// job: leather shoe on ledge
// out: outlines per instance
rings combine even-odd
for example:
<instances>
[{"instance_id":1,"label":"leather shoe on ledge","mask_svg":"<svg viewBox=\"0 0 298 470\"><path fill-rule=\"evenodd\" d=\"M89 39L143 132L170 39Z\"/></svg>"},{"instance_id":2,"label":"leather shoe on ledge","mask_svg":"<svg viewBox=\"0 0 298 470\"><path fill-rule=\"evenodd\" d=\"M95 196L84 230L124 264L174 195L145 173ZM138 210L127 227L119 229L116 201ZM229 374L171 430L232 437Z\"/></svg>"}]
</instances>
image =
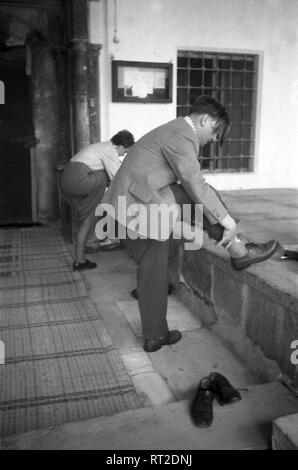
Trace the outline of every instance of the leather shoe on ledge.
<instances>
[{"instance_id":1,"label":"leather shoe on ledge","mask_svg":"<svg viewBox=\"0 0 298 470\"><path fill-rule=\"evenodd\" d=\"M215 394L215 384L213 380L209 377L203 377L200 382L197 389L196 395L191 405L191 416L193 421L196 426L201 427L208 427L212 424L213 418L213 402Z\"/></svg>"},{"instance_id":2,"label":"leather shoe on ledge","mask_svg":"<svg viewBox=\"0 0 298 470\"><path fill-rule=\"evenodd\" d=\"M181 339L182 335L180 331L178 330L171 330L164 336L158 338L150 339L145 340L144 345L144 350L147 352L154 352L160 349L161 347L165 345L169 345L173 344L177 342Z\"/></svg>"},{"instance_id":3,"label":"leather shoe on ledge","mask_svg":"<svg viewBox=\"0 0 298 470\"><path fill-rule=\"evenodd\" d=\"M241 396L238 390L233 387L227 379L226 377L217 372L213 372L209 374L209 378L214 382L216 398L221 405L228 404L232 403L236 401L241 400Z\"/></svg>"},{"instance_id":4,"label":"leather shoe on ledge","mask_svg":"<svg viewBox=\"0 0 298 470\"><path fill-rule=\"evenodd\" d=\"M265 260L269 258L277 251L280 246L278 241L272 240L264 243L254 243L250 242L245 244L249 252L245 256L237 258L232 257L231 260L232 267L236 270L240 270L246 268L252 264L260 262Z\"/></svg>"}]
</instances>

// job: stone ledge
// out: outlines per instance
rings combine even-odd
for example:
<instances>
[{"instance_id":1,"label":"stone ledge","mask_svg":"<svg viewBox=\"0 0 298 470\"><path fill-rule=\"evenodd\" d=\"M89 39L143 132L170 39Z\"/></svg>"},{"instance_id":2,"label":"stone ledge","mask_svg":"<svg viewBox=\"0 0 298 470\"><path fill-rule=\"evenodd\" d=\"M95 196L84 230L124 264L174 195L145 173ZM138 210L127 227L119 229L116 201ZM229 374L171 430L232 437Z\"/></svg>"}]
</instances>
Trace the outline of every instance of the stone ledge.
<instances>
[{"instance_id":1,"label":"stone ledge","mask_svg":"<svg viewBox=\"0 0 298 470\"><path fill-rule=\"evenodd\" d=\"M184 252L180 241L171 240L170 246L169 269L170 280L175 284L177 296L194 312L199 316L202 322L224 338L234 350L244 358L250 367L266 381L276 380L283 374L287 375L298 386L298 367L290 363L291 352L291 342L298 339L298 294L293 283L293 275L289 282L284 277L285 269L277 260L271 259L242 271L236 271L231 267L229 257L224 250L218 249L208 239L201 250Z\"/></svg>"},{"instance_id":2,"label":"stone ledge","mask_svg":"<svg viewBox=\"0 0 298 470\"><path fill-rule=\"evenodd\" d=\"M293 414L291 415L285 416L277 419L273 421L273 425L272 446L273 450L298 450L298 414Z\"/></svg>"}]
</instances>

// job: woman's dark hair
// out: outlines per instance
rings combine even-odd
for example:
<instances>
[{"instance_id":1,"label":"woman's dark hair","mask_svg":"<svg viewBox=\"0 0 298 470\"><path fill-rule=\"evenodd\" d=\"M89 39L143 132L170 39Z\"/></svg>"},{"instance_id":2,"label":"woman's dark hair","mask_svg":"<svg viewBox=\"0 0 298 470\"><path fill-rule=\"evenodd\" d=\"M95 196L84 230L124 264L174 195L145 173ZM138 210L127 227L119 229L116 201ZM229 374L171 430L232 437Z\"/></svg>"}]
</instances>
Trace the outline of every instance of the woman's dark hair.
<instances>
[{"instance_id":1,"label":"woman's dark hair","mask_svg":"<svg viewBox=\"0 0 298 470\"><path fill-rule=\"evenodd\" d=\"M121 145L125 148L129 148L133 146L135 142L134 139L133 135L127 130L121 130L110 139L113 144L118 146Z\"/></svg>"},{"instance_id":2,"label":"woman's dark hair","mask_svg":"<svg viewBox=\"0 0 298 470\"><path fill-rule=\"evenodd\" d=\"M217 121L216 128L219 138L220 145L222 145L224 140L227 136L229 132L230 128L230 120L227 112L224 106L222 105L212 97L206 95L202 95L196 99L191 108L190 114L207 114L213 118Z\"/></svg>"}]
</instances>

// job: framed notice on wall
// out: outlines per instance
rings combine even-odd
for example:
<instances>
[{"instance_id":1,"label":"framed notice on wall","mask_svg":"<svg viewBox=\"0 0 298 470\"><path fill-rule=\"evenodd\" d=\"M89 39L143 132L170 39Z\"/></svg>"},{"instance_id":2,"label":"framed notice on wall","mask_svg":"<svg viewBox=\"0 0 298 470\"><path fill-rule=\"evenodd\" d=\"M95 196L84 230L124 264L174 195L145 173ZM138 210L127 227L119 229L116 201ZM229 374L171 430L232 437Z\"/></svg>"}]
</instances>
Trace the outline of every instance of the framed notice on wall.
<instances>
[{"instance_id":1,"label":"framed notice on wall","mask_svg":"<svg viewBox=\"0 0 298 470\"><path fill-rule=\"evenodd\" d=\"M143 62L125 61L112 61L112 98L113 102L159 103L168 103L172 102L172 63L166 63Z\"/></svg>"}]
</instances>

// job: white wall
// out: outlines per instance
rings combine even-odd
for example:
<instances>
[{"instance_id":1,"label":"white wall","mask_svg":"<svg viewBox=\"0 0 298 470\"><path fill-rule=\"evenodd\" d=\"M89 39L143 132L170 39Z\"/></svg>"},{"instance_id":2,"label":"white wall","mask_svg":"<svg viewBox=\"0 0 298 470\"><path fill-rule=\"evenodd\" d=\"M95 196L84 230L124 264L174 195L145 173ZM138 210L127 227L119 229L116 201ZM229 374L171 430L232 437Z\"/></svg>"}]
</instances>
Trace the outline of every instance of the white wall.
<instances>
[{"instance_id":1,"label":"white wall","mask_svg":"<svg viewBox=\"0 0 298 470\"><path fill-rule=\"evenodd\" d=\"M255 165L255 171L250 174L206 174L206 179L218 189L239 189L279 187L298 187L298 19L298 0L117 0L118 44L113 43L114 27L114 0L90 1L90 37L92 42L100 42L103 47L100 62L101 124L102 139L107 139L120 129L127 128L138 138L151 129L176 117L176 58L178 49L234 51L260 53L258 108ZM111 58L118 60L152 61L157 62L172 62L174 66L173 81L173 104L155 104L111 103Z\"/></svg>"}]
</instances>

